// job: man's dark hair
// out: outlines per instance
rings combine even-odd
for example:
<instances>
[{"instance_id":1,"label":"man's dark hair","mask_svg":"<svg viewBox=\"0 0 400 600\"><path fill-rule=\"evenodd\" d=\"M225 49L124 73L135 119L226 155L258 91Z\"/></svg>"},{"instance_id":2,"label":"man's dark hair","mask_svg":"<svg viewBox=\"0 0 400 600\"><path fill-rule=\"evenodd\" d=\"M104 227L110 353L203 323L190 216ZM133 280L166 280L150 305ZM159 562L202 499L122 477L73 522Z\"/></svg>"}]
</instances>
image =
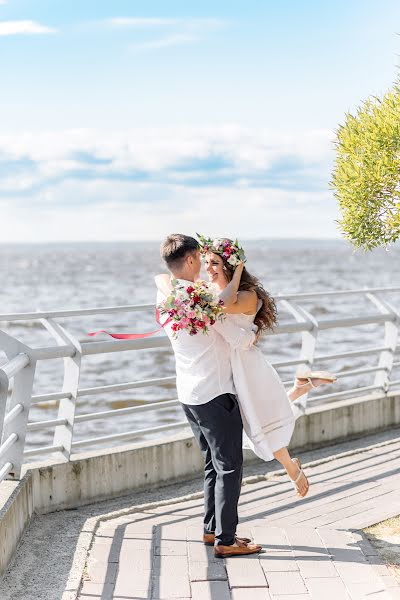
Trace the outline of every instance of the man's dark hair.
<instances>
[{"instance_id":1,"label":"man's dark hair","mask_svg":"<svg viewBox=\"0 0 400 600\"><path fill-rule=\"evenodd\" d=\"M189 236L182 234L170 234L161 245L160 252L161 256L169 268L179 268L188 254L193 253L199 249L199 242L195 239Z\"/></svg>"}]
</instances>

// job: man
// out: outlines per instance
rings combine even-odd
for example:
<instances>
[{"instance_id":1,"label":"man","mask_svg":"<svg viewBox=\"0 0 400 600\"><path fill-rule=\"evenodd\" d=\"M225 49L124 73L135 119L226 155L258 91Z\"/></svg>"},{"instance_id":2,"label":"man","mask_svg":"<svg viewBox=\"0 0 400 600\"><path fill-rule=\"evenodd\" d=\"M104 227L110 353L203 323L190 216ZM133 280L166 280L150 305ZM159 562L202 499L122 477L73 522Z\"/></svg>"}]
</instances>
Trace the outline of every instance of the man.
<instances>
[{"instance_id":1,"label":"man","mask_svg":"<svg viewBox=\"0 0 400 600\"><path fill-rule=\"evenodd\" d=\"M242 441L243 426L234 387L230 359L230 346L237 348L249 348L255 340L255 334L242 329L225 319L214 324L206 335L191 336L182 330L174 340L170 324L165 326L165 330L170 339L175 354L178 398L182 406L205 460L204 491L205 505L203 542L209 545L214 544L214 553L216 557L252 554L260 551L263 547L252 543L249 539L236 537L236 527L238 523L238 503L241 487L243 464ZM173 277L181 283L189 285L199 278L201 266L201 256L198 243L194 238L181 234L172 234L161 244L161 255ZM158 289L157 303L161 302L166 296Z\"/></svg>"}]
</instances>

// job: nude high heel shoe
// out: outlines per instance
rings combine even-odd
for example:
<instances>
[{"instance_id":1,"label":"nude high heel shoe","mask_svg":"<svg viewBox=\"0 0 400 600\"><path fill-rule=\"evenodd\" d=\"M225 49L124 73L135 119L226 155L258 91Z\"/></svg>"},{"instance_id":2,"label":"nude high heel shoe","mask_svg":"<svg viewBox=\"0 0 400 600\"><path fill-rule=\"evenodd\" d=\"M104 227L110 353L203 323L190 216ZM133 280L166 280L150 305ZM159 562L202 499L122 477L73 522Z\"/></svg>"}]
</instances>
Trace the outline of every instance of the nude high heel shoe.
<instances>
[{"instance_id":1,"label":"nude high heel shoe","mask_svg":"<svg viewBox=\"0 0 400 600\"><path fill-rule=\"evenodd\" d=\"M309 372L301 373L296 375L296 379L304 379L307 381L302 384L295 383L295 388L300 388L310 384L312 388L320 387L313 384L312 379L320 379L327 383L333 383L337 381L336 376L327 371L307 371Z\"/></svg>"}]
</instances>

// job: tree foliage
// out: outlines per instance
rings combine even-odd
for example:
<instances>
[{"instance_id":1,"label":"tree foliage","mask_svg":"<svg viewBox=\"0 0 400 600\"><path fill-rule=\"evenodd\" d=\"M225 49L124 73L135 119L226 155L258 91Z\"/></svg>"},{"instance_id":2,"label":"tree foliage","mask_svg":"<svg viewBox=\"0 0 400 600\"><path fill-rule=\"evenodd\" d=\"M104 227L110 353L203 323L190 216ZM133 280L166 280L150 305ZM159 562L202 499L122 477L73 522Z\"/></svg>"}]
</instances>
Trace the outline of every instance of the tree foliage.
<instances>
[{"instance_id":1,"label":"tree foliage","mask_svg":"<svg viewBox=\"0 0 400 600\"><path fill-rule=\"evenodd\" d=\"M339 127L335 140L336 158L331 184L334 189L334 194L340 205L341 219L337 221L345 237L350 240L355 247L369 250L378 246L388 246L400 237L400 86L398 82L392 90L385 94L383 98L372 97L365 101L354 116L348 113L344 124Z\"/></svg>"}]
</instances>

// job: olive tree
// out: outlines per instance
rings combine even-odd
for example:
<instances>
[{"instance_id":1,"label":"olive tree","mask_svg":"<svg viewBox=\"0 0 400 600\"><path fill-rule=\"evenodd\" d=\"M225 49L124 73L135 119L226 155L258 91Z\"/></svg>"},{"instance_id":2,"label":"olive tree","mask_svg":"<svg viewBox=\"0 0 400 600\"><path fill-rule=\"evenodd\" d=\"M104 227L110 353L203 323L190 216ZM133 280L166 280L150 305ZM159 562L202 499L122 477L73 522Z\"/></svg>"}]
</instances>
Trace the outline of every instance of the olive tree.
<instances>
[{"instance_id":1,"label":"olive tree","mask_svg":"<svg viewBox=\"0 0 400 600\"><path fill-rule=\"evenodd\" d=\"M400 83L396 83L392 90L385 94L382 98L372 97L368 99L359 107L355 116L347 113L344 125L339 126L334 143L336 152L335 166L333 171L331 184L340 207L341 218L337 221L345 237L357 248L368 250L380 246L388 246L400 237Z\"/></svg>"}]
</instances>

